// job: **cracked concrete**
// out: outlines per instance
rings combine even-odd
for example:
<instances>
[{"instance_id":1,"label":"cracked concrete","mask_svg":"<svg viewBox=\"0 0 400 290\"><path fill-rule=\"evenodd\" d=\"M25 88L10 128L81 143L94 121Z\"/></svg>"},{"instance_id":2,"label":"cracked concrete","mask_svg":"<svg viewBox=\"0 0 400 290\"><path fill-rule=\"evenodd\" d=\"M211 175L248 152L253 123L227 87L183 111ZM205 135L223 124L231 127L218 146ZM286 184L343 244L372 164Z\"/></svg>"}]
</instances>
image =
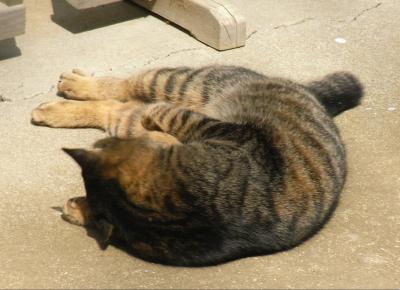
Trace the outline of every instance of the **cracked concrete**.
<instances>
[{"instance_id":1,"label":"cracked concrete","mask_svg":"<svg viewBox=\"0 0 400 290\"><path fill-rule=\"evenodd\" d=\"M160 60L166 59L167 58L173 55L174 55L185 52L192 51L200 50L203 48L186 48L188 49L183 49L175 50L163 56L154 58L145 63L142 67L144 68Z\"/></svg>"},{"instance_id":2,"label":"cracked concrete","mask_svg":"<svg viewBox=\"0 0 400 290\"><path fill-rule=\"evenodd\" d=\"M252 36L258 32L257 30L253 30L252 32L248 34L246 38L247 40L251 38Z\"/></svg>"},{"instance_id":3,"label":"cracked concrete","mask_svg":"<svg viewBox=\"0 0 400 290\"><path fill-rule=\"evenodd\" d=\"M27 100L35 98L45 94L48 94L54 91L55 91L56 86L55 85L51 85L49 89L46 91L42 92L38 92L31 95L27 97L25 97L21 100Z\"/></svg>"},{"instance_id":4,"label":"cracked concrete","mask_svg":"<svg viewBox=\"0 0 400 290\"><path fill-rule=\"evenodd\" d=\"M354 22L352 21L357 21L357 19L363 15L364 15L364 13L368 12L381 6L383 4L380 2L378 3L372 7L371 8L367 8L363 10L356 16L350 21Z\"/></svg>"},{"instance_id":5,"label":"cracked concrete","mask_svg":"<svg viewBox=\"0 0 400 290\"><path fill-rule=\"evenodd\" d=\"M25 0L27 8L27 30L25 35L0 43L0 190L1 194L0 213L0 288L282 288L399 288L400 284L400 97L400 59L398 49L400 45L400 4L398 0L328 0L324 1L306 0L232 0L248 20L250 36L245 47L218 53L183 32L127 2L81 12L72 10L61 0ZM349 163L349 176L339 207L328 225L315 237L293 250L269 256L249 258L216 267L196 269L167 267L144 262L111 247L103 252L81 228L63 222L53 207L61 206L68 197L85 194L78 167L61 151L60 147L86 147L105 135L97 130L70 130L41 128L30 125L30 111L42 102L57 100L54 87L61 72L79 67L100 76L109 74L123 76L135 70L154 66L205 65L211 63L244 65L269 75L277 75L306 81L337 70L348 70L359 76L366 88L366 96L362 106L339 117L337 122L347 147ZM345 39L341 44L334 41L338 38Z\"/></svg>"},{"instance_id":6,"label":"cracked concrete","mask_svg":"<svg viewBox=\"0 0 400 290\"><path fill-rule=\"evenodd\" d=\"M303 19L290 24L283 24L275 26L274 29L289 28L287 27L296 26L302 24L306 22L314 20L314 18L309 17L304 19Z\"/></svg>"}]
</instances>

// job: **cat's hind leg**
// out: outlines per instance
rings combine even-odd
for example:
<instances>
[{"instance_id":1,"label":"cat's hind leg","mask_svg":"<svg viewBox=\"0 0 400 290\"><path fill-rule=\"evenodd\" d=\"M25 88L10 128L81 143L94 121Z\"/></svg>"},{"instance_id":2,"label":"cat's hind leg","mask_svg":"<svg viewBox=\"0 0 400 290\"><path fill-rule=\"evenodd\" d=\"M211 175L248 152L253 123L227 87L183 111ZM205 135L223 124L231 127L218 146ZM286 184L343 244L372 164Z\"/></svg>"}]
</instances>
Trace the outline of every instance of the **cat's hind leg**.
<instances>
[{"instance_id":1,"label":"cat's hind leg","mask_svg":"<svg viewBox=\"0 0 400 290\"><path fill-rule=\"evenodd\" d=\"M114 100L94 101L87 101L83 102L70 100L65 101L51 102L42 104L32 111L32 122L34 125L45 126L55 128L95 128L103 130L107 132L112 136L123 137L128 137L134 133L129 131L134 129L137 117L144 106L139 102L132 102L123 103Z\"/></svg>"},{"instance_id":2,"label":"cat's hind leg","mask_svg":"<svg viewBox=\"0 0 400 290\"><path fill-rule=\"evenodd\" d=\"M153 131L149 131L143 128L141 120L143 112L147 107L143 105L140 101L132 101L125 103L113 100L95 101L87 101L83 102L79 101L68 100L64 101L52 102L42 104L32 111L32 118L31 122L36 125L57 128L96 128L105 131L111 136L126 139L145 135L157 143L168 144L174 144L179 142L172 136L165 133Z\"/></svg>"},{"instance_id":3,"label":"cat's hind leg","mask_svg":"<svg viewBox=\"0 0 400 290\"><path fill-rule=\"evenodd\" d=\"M61 101L44 103L42 104L32 111L32 123L36 125L45 126L56 128L96 128L106 130L112 124L108 124L115 118L118 113L127 110L131 111L142 105L131 102L127 103L122 103L113 100L101 101L89 101L85 102L73 101L67 100L69 101Z\"/></svg>"}]
</instances>

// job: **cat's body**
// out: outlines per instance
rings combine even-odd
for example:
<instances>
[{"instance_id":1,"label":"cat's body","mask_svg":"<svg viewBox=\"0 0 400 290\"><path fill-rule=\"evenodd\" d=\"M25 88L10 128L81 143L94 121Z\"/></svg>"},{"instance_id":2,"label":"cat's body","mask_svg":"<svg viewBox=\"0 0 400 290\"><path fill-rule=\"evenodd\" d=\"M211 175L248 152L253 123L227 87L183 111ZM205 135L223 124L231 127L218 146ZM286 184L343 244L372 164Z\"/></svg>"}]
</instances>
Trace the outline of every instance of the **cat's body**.
<instances>
[{"instance_id":1,"label":"cat's body","mask_svg":"<svg viewBox=\"0 0 400 290\"><path fill-rule=\"evenodd\" d=\"M357 105L362 95L361 86L354 77L346 73L333 74L320 81L303 86L287 80L267 77L244 68L223 66L213 66L195 70L187 68L149 70L125 80L92 78L79 71L62 76L59 89L65 96L80 101L67 101L42 105L33 112L33 123L55 127L95 127L104 129L117 138L106 139L97 143L92 151L78 150L66 150L82 167L88 198L71 200L66 204L64 216L71 221L86 225L94 225L106 232L105 237L129 249L134 254L147 260L174 265L196 266L211 265L246 256L267 254L296 246L316 232L328 219L336 205L345 180L346 166L345 150L332 117Z\"/></svg>"}]
</instances>

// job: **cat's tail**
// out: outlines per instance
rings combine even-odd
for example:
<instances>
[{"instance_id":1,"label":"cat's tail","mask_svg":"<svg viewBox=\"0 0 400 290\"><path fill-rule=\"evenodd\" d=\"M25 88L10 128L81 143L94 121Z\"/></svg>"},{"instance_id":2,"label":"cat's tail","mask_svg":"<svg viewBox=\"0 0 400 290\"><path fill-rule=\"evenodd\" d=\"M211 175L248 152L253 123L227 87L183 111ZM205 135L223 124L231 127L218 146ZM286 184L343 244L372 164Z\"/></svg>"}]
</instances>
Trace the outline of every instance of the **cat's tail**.
<instances>
[{"instance_id":1,"label":"cat's tail","mask_svg":"<svg viewBox=\"0 0 400 290\"><path fill-rule=\"evenodd\" d=\"M313 93L323 105L327 111L332 117L336 116L345 111L353 108L360 104L360 101L363 96L363 87L357 78L349 72L336 72L328 75L321 80L312 82L305 86Z\"/></svg>"}]
</instances>

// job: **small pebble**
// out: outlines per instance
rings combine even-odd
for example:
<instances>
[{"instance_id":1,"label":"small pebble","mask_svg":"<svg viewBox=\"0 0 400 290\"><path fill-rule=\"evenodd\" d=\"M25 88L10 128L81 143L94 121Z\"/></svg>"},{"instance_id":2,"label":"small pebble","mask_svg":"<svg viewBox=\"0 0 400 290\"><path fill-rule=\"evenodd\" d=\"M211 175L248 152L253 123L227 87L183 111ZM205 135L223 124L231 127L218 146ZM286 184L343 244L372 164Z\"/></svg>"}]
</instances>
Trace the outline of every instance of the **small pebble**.
<instances>
[{"instance_id":1,"label":"small pebble","mask_svg":"<svg viewBox=\"0 0 400 290\"><path fill-rule=\"evenodd\" d=\"M340 37L336 37L338 38L335 38L335 42L339 44L344 44L348 41L345 39Z\"/></svg>"},{"instance_id":2,"label":"small pebble","mask_svg":"<svg viewBox=\"0 0 400 290\"><path fill-rule=\"evenodd\" d=\"M0 96L0 102L11 102L11 100L2 96L1 94Z\"/></svg>"}]
</instances>

